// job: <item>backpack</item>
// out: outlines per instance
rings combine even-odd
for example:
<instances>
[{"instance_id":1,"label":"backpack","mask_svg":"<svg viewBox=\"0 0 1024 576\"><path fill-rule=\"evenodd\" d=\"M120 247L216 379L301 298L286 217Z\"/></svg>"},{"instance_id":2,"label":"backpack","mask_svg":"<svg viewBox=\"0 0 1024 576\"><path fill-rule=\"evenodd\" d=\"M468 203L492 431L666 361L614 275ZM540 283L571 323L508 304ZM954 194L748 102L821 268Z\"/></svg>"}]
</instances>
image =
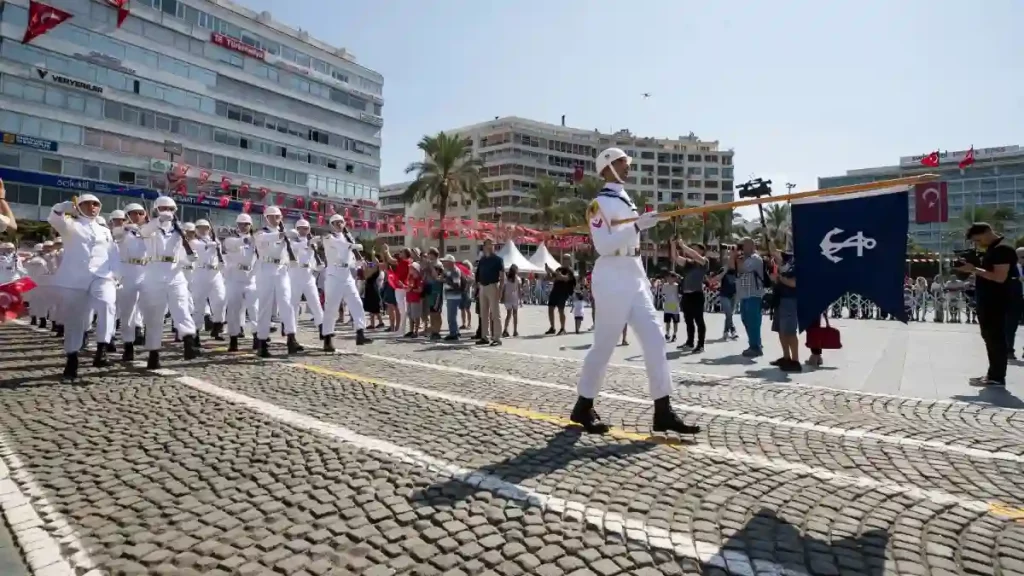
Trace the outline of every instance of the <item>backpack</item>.
<instances>
[{"instance_id":1,"label":"backpack","mask_svg":"<svg viewBox=\"0 0 1024 576\"><path fill-rule=\"evenodd\" d=\"M735 295L737 291L735 274L726 273L726 274L722 276L720 287L720 295L727 298L731 298Z\"/></svg>"}]
</instances>

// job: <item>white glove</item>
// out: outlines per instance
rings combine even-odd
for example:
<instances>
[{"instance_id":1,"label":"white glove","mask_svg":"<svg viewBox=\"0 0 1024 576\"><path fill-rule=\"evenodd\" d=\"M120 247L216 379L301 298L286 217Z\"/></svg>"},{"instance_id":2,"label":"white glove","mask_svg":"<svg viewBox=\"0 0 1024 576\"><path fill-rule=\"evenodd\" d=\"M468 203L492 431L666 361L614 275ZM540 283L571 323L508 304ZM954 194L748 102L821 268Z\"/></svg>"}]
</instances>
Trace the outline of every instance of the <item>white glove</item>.
<instances>
[{"instance_id":1,"label":"white glove","mask_svg":"<svg viewBox=\"0 0 1024 576\"><path fill-rule=\"evenodd\" d=\"M299 236L298 232L295 230L289 230L287 233L290 240L298 240Z\"/></svg>"},{"instance_id":2,"label":"white glove","mask_svg":"<svg viewBox=\"0 0 1024 576\"><path fill-rule=\"evenodd\" d=\"M638 229L642 231L652 228L657 225L659 221L657 212L656 211L642 213L635 222Z\"/></svg>"},{"instance_id":3,"label":"white glove","mask_svg":"<svg viewBox=\"0 0 1024 576\"><path fill-rule=\"evenodd\" d=\"M352 250L355 250L359 251L363 250L363 245L357 243L352 245Z\"/></svg>"},{"instance_id":4,"label":"white glove","mask_svg":"<svg viewBox=\"0 0 1024 576\"><path fill-rule=\"evenodd\" d=\"M58 203L57 207L58 211L63 214L71 214L75 207L73 203L69 201Z\"/></svg>"},{"instance_id":5,"label":"white glove","mask_svg":"<svg viewBox=\"0 0 1024 576\"><path fill-rule=\"evenodd\" d=\"M187 262L190 264L193 264L198 261L198 256L193 253L194 254L186 255Z\"/></svg>"},{"instance_id":6,"label":"white glove","mask_svg":"<svg viewBox=\"0 0 1024 576\"><path fill-rule=\"evenodd\" d=\"M172 212L160 212L158 215L158 220L162 222L168 222L172 220L174 216Z\"/></svg>"}]
</instances>

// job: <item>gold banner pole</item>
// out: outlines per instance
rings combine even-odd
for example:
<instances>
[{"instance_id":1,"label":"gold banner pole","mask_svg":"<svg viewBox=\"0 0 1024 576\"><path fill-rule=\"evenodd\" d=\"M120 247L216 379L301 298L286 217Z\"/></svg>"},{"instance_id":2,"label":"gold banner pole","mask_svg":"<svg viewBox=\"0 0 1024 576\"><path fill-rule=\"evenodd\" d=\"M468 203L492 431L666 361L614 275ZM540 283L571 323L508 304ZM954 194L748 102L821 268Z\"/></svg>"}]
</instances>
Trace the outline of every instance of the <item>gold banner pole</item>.
<instances>
[{"instance_id":1,"label":"gold banner pole","mask_svg":"<svg viewBox=\"0 0 1024 576\"><path fill-rule=\"evenodd\" d=\"M908 186L931 182L939 179L940 175L928 173L919 175L859 184L828 188L795 193L774 197L768 196L738 200L719 204L688 207L669 211L658 214L659 220L666 220L683 216L721 210L730 210L742 207L777 202L789 202L800 199L825 196L836 196L877 190L891 187ZM589 232L589 226L577 226L550 231L552 236L558 236L572 234L584 234ZM612 221L613 225L625 224L635 221L639 217L632 217Z\"/></svg>"}]
</instances>

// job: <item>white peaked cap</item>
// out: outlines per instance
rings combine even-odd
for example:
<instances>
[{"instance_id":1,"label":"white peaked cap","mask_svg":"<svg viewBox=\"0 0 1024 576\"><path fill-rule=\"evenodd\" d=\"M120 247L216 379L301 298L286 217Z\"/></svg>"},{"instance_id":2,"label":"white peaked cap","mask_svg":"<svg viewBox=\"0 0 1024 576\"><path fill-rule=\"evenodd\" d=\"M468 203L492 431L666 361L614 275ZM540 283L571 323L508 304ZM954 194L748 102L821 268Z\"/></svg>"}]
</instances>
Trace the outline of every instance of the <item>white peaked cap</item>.
<instances>
[{"instance_id":1,"label":"white peaked cap","mask_svg":"<svg viewBox=\"0 0 1024 576\"><path fill-rule=\"evenodd\" d=\"M43 249L44 245L45 244L39 243L38 243L34 245L33 250L36 251L40 251Z\"/></svg>"},{"instance_id":2,"label":"white peaked cap","mask_svg":"<svg viewBox=\"0 0 1024 576\"><path fill-rule=\"evenodd\" d=\"M137 203L132 203L127 205L124 209L124 213L136 212L137 211L141 212L145 212L145 208L141 205Z\"/></svg>"},{"instance_id":3,"label":"white peaked cap","mask_svg":"<svg viewBox=\"0 0 1024 576\"><path fill-rule=\"evenodd\" d=\"M609 166L614 162L622 158L627 158L627 163L631 164L632 160L622 149L613 147L603 151L596 157L596 171L599 176L607 166Z\"/></svg>"},{"instance_id":4,"label":"white peaked cap","mask_svg":"<svg viewBox=\"0 0 1024 576\"><path fill-rule=\"evenodd\" d=\"M91 194L84 194L76 199L78 204L89 201L100 203L99 199L95 195Z\"/></svg>"},{"instance_id":5,"label":"white peaked cap","mask_svg":"<svg viewBox=\"0 0 1024 576\"><path fill-rule=\"evenodd\" d=\"M304 219L300 219L294 224L295 228L308 228L310 227L310 223Z\"/></svg>"},{"instance_id":6,"label":"white peaked cap","mask_svg":"<svg viewBox=\"0 0 1024 576\"><path fill-rule=\"evenodd\" d=\"M154 202L154 208L161 208L168 207L176 209L176 205L175 201L171 198L166 196L159 196Z\"/></svg>"},{"instance_id":7,"label":"white peaked cap","mask_svg":"<svg viewBox=\"0 0 1024 576\"><path fill-rule=\"evenodd\" d=\"M205 219L200 219L195 222L195 226L198 227L210 227L210 222Z\"/></svg>"},{"instance_id":8,"label":"white peaked cap","mask_svg":"<svg viewBox=\"0 0 1024 576\"><path fill-rule=\"evenodd\" d=\"M120 220L126 219L126 213L121 210L115 210L111 212L110 217L111 220L122 219Z\"/></svg>"},{"instance_id":9,"label":"white peaked cap","mask_svg":"<svg viewBox=\"0 0 1024 576\"><path fill-rule=\"evenodd\" d=\"M344 221L344 217L339 214L335 214L330 217L329 222L333 224L335 222L340 221Z\"/></svg>"},{"instance_id":10,"label":"white peaked cap","mask_svg":"<svg viewBox=\"0 0 1024 576\"><path fill-rule=\"evenodd\" d=\"M193 223L189 222L184 224L182 227L183 231L195 231L196 225Z\"/></svg>"},{"instance_id":11,"label":"white peaked cap","mask_svg":"<svg viewBox=\"0 0 1024 576\"><path fill-rule=\"evenodd\" d=\"M252 219L249 214L241 213L236 218L236 224L252 224Z\"/></svg>"},{"instance_id":12,"label":"white peaked cap","mask_svg":"<svg viewBox=\"0 0 1024 576\"><path fill-rule=\"evenodd\" d=\"M281 216L281 212L279 208L275 206L271 206L264 209L263 216Z\"/></svg>"}]
</instances>

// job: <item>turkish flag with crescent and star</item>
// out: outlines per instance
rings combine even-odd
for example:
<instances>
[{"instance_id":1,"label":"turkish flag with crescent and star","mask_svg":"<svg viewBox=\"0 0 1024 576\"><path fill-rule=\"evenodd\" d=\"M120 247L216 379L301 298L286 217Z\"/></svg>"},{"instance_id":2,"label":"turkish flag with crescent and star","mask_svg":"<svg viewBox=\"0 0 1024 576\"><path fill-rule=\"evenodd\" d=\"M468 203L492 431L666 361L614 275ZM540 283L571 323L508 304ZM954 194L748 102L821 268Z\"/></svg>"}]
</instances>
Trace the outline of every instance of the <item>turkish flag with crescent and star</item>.
<instances>
[{"instance_id":1,"label":"turkish flag with crescent and star","mask_svg":"<svg viewBox=\"0 0 1024 576\"><path fill-rule=\"evenodd\" d=\"M29 43L34 39L45 34L65 21L71 18L72 14L51 6L42 3L35 0L30 0L28 24L22 40L23 45Z\"/></svg>"},{"instance_id":2,"label":"turkish flag with crescent and star","mask_svg":"<svg viewBox=\"0 0 1024 576\"><path fill-rule=\"evenodd\" d=\"M914 189L915 211L915 220L917 224L940 223L948 222L949 218L948 211L948 194L946 182L930 182L932 183L917 184Z\"/></svg>"},{"instance_id":3,"label":"turkish flag with crescent and star","mask_svg":"<svg viewBox=\"0 0 1024 576\"><path fill-rule=\"evenodd\" d=\"M0 321L17 318L24 314L24 305L23 294L37 287L36 283L30 277L24 277L14 281L0 285Z\"/></svg>"},{"instance_id":4,"label":"turkish flag with crescent and star","mask_svg":"<svg viewBox=\"0 0 1024 576\"><path fill-rule=\"evenodd\" d=\"M938 150L936 150L925 156L920 160L920 165L927 167L938 167L940 164L940 154Z\"/></svg>"},{"instance_id":5,"label":"turkish flag with crescent and star","mask_svg":"<svg viewBox=\"0 0 1024 576\"><path fill-rule=\"evenodd\" d=\"M108 4L117 9L118 13L117 18L117 23L116 27L119 29L129 14L128 3L129 5L129 0L107 0Z\"/></svg>"}]
</instances>

